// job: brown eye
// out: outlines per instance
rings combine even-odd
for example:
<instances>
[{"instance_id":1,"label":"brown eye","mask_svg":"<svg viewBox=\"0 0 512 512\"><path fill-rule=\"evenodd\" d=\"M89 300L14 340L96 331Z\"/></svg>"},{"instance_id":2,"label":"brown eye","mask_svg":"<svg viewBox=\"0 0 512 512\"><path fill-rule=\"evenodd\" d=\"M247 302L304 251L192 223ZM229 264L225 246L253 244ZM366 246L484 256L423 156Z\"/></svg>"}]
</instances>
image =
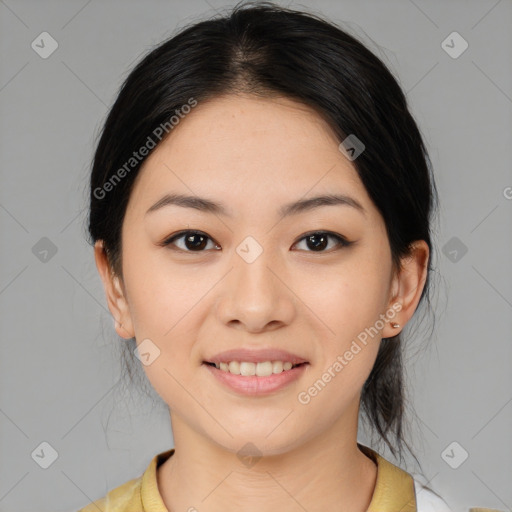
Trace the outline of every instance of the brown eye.
<instances>
[{"instance_id":1,"label":"brown eye","mask_svg":"<svg viewBox=\"0 0 512 512\"><path fill-rule=\"evenodd\" d=\"M324 250L329 246L329 239L334 239L338 243L333 247L342 247L351 245L352 242L348 241L340 235L334 233L323 231L316 232L310 233L300 239L299 242L304 240L308 249L311 249L307 252L329 252Z\"/></svg>"},{"instance_id":2,"label":"brown eye","mask_svg":"<svg viewBox=\"0 0 512 512\"><path fill-rule=\"evenodd\" d=\"M203 252L207 245L210 240L215 248L220 248L218 244L214 244L212 239L204 233L197 231L183 231L165 240L161 245L164 246L175 245L180 250L187 252ZM179 240L183 240L182 247L178 246L175 242Z\"/></svg>"}]
</instances>

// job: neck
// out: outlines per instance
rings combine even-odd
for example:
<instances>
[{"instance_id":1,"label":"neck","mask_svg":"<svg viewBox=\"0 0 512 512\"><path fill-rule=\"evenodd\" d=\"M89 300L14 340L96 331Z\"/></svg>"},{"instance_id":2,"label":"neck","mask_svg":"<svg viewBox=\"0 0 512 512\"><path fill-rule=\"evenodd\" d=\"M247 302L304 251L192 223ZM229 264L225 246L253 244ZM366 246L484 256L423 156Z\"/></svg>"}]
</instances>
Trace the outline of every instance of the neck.
<instances>
[{"instance_id":1,"label":"neck","mask_svg":"<svg viewBox=\"0 0 512 512\"><path fill-rule=\"evenodd\" d=\"M157 477L160 493L169 512L196 510L203 512L251 512L271 510L290 511L306 510L311 512L329 509L339 512L365 512L369 506L375 486L377 471L375 463L360 451L357 445L357 420L353 432L337 428L278 454L263 454L258 458L241 460L237 453L226 449L188 427L181 418L171 413L175 450L174 454L158 468Z\"/></svg>"}]
</instances>

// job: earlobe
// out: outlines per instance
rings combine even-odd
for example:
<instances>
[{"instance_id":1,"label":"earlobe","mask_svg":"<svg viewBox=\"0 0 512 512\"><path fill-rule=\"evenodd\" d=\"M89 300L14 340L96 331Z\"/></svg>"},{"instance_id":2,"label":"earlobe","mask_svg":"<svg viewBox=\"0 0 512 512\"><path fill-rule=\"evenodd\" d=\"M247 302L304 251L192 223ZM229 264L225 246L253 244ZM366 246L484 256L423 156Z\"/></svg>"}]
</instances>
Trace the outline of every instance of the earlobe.
<instances>
[{"instance_id":1,"label":"earlobe","mask_svg":"<svg viewBox=\"0 0 512 512\"><path fill-rule=\"evenodd\" d=\"M418 305L426 280L428 273L429 249L427 243L423 240L418 240L411 244L410 254L405 257L401 260L401 268L398 274L394 277L393 284L393 293L388 308L397 311L393 318L389 323L390 327L386 326L383 331L383 337L390 337L395 336L399 333L399 329L407 323L413 315Z\"/></svg>"},{"instance_id":2,"label":"earlobe","mask_svg":"<svg viewBox=\"0 0 512 512\"><path fill-rule=\"evenodd\" d=\"M128 305L124 292L123 292L119 277L115 275L110 265L102 240L98 240L95 244L94 249L96 265L102 281L106 296L108 307L114 319L114 326L117 333L121 338L128 339L134 337L134 332Z\"/></svg>"}]
</instances>

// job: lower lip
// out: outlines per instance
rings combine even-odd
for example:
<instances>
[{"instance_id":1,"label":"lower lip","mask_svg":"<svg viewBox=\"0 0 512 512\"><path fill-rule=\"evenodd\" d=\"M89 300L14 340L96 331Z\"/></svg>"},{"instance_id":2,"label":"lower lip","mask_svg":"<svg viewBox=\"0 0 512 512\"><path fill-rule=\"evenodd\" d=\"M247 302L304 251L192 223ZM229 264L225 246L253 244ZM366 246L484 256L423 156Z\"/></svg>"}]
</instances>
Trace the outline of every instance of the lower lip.
<instances>
[{"instance_id":1,"label":"lower lip","mask_svg":"<svg viewBox=\"0 0 512 512\"><path fill-rule=\"evenodd\" d=\"M212 375L225 385L237 392L245 395L256 396L268 394L280 390L299 378L303 373L308 365L307 363L300 365L289 370L285 370L280 373L262 377L258 376L246 376L236 375L229 372L218 369L214 366L203 363L203 365L210 371Z\"/></svg>"}]
</instances>

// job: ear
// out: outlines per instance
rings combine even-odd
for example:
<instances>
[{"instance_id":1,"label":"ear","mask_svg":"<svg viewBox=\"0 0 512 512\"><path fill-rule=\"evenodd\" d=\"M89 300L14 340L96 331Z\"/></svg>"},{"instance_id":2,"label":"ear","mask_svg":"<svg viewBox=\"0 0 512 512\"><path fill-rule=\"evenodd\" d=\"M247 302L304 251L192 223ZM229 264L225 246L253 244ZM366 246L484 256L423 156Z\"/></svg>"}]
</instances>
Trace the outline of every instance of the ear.
<instances>
[{"instance_id":1,"label":"ear","mask_svg":"<svg viewBox=\"0 0 512 512\"><path fill-rule=\"evenodd\" d=\"M119 277L115 275L110 265L102 240L98 240L95 244L94 248L96 265L103 283L109 309L115 320L115 330L120 337L127 339L133 338L135 336L128 305L122 285Z\"/></svg>"},{"instance_id":2,"label":"ear","mask_svg":"<svg viewBox=\"0 0 512 512\"><path fill-rule=\"evenodd\" d=\"M395 316L386 324L382 332L382 337L385 338L396 336L414 314L420 299L426 280L428 272L429 250L427 243L423 240L417 240L411 244L410 254L401 259L401 268L393 278L392 282L390 298L388 306L388 311L392 310L396 312ZM401 326L398 328L392 328L391 323L396 323Z\"/></svg>"}]
</instances>

